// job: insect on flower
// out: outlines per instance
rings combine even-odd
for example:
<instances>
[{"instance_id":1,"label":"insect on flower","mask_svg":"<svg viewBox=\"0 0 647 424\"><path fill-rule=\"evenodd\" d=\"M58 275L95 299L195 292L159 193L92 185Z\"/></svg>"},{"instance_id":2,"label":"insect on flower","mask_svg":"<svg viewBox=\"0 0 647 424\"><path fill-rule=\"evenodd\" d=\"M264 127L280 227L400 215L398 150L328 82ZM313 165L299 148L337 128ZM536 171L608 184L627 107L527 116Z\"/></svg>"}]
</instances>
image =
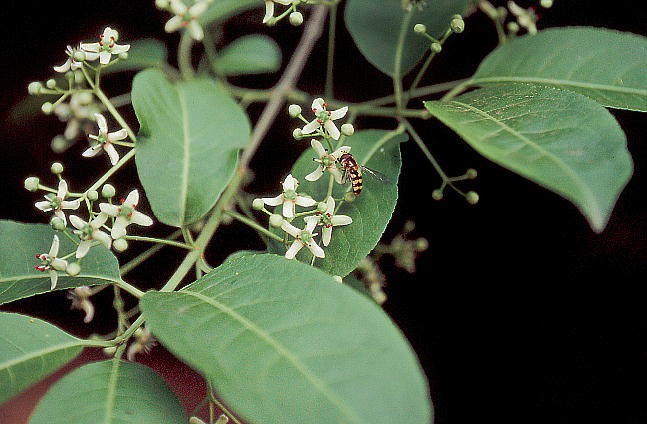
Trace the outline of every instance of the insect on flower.
<instances>
[{"instance_id":1,"label":"insect on flower","mask_svg":"<svg viewBox=\"0 0 647 424\"><path fill-rule=\"evenodd\" d=\"M363 171L384 183L388 182L385 175L364 166L360 165L350 153L344 153L337 159L343 170L343 176L342 183L349 181L351 182L353 193L357 196L360 194L363 188L363 177L362 173Z\"/></svg>"}]
</instances>

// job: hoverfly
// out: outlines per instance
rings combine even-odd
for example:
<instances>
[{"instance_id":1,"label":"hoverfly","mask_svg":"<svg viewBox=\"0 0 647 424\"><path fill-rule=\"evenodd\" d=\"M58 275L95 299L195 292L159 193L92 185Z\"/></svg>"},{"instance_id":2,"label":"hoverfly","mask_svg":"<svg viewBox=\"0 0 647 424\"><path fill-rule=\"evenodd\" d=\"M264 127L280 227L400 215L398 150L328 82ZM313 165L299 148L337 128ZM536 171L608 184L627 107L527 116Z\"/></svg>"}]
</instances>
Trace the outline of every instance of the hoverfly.
<instances>
[{"instance_id":1,"label":"hoverfly","mask_svg":"<svg viewBox=\"0 0 647 424\"><path fill-rule=\"evenodd\" d=\"M343 170L343 178L342 182L350 181L354 195L358 196L361 192L363 188L363 182L362 171L366 172L386 184L386 176L378 172L364 166L360 165L350 153L344 153L337 159Z\"/></svg>"}]
</instances>

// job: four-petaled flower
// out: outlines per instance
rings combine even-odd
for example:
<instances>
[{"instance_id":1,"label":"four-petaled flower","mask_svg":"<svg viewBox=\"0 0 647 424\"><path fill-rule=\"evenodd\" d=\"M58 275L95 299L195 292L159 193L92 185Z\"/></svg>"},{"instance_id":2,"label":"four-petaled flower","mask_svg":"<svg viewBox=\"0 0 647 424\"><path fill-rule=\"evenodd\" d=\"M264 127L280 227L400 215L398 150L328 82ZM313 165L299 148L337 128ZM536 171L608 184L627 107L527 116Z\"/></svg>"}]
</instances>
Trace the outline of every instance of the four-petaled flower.
<instances>
[{"instance_id":1,"label":"four-petaled flower","mask_svg":"<svg viewBox=\"0 0 647 424\"><path fill-rule=\"evenodd\" d=\"M106 119L99 113L94 113L99 129L98 135L89 135L90 138L97 141L97 144L85 150L82 154L85 157L93 157L103 150L108 154L111 164L114 165L119 161L119 155L112 143L115 141L122 140L128 136L127 130L123 128L115 132L108 133L108 129Z\"/></svg>"},{"instance_id":2,"label":"four-petaled flower","mask_svg":"<svg viewBox=\"0 0 647 424\"><path fill-rule=\"evenodd\" d=\"M274 13L274 2L279 3L283 5L289 5L293 3L293 0L265 0L265 8L266 12L264 17L262 23L266 23L270 21L273 17Z\"/></svg>"},{"instance_id":3,"label":"four-petaled flower","mask_svg":"<svg viewBox=\"0 0 647 424\"><path fill-rule=\"evenodd\" d=\"M93 318L95 312L95 308L89 298L92 294L92 290L86 286L81 286L76 288L69 290L67 296L72 302L70 309L77 309L85 311L84 323L89 323Z\"/></svg>"},{"instance_id":4,"label":"four-petaled flower","mask_svg":"<svg viewBox=\"0 0 647 424\"><path fill-rule=\"evenodd\" d=\"M317 225L322 226L322 242L324 246L328 246L331 240L333 226L337 226L348 225L352 223L352 218L345 215L334 215L335 207L335 201L330 195L326 200L326 209L323 213L319 213L315 216L310 216L303 219L308 224L313 222Z\"/></svg>"},{"instance_id":5,"label":"four-petaled flower","mask_svg":"<svg viewBox=\"0 0 647 424\"><path fill-rule=\"evenodd\" d=\"M175 14L165 25L165 31L170 33L182 28L188 28L191 37L196 40L202 40L204 36L204 32L197 19L200 15L206 11L212 0L206 0L198 1L188 8L181 0L171 0L170 5L171 11Z\"/></svg>"},{"instance_id":6,"label":"four-petaled flower","mask_svg":"<svg viewBox=\"0 0 647 424\"><path fill-rule=\"evenodd\" d=\"M72 201L68 201L64 200L68 191L68 187L65 180L61 180L59 181L57 194L50 193L44 196L48 200L36 202L35 205L38 209L45 212L54 211L54 216L61 218L66 226L67 224L66 217L62 209L70 209L75 210L79 208L81 200L77 199Z\"/></svg>"},{"instance_id":7,"label":"four-petaled flower","mask_svg":"<svg viewBox=\"0 0 647 424\"><path fill-rule=\"evenodd\" d=\"M106 203L102 203L99 205L101 212L109 216L116 217L116 218L111 231L111 236L114 240L120 238L126 235L126 227L132 223L144 226L149 226L153 224L153 220L151 218L135 209L139 201L139 194L137 189L131 191L121 205L114 205Z\"/></svg>"},{"instance_id":8,"label":"four-petaled flower","mask_svg":"<svg viewBox=\"0 0 647 424\"><path fill-rule=\"evenodd\" d=\"M312 233L317 224L315 220L307 222L304 230L299 230L287 221L283 221L281 228L287 233L296 238L284 256L288 259L293 259L296 255L303 247L307 247L315 257L324 258L325 254L323 250L313 239L318 233Z\"/></svg>"},{"instance_id":9,"label":"four-petaled flower","mask_svg":"<svg viewBox=\"0 0 647 424\"><path fill-rule=\"evenodd\" d=\"M301 129L302 134L310 134L316 131L323 126L323 127L333 139L338 140L341 134L339 130L336 126L333 121L341 118L345 116L348 110L347 106L334 111L327 111L327 105L322 98L316 98L312 104L312 110L316 117L314 120L304 126L302 130Z\"/></svg>"},{"instance_id":10,"label":"four-petaled flower","mask_svg":"<svg viewBox=\"0 0 647 424\"><path fill-rule=\"evenodd\" d=\"M82 258L87 254L92 244L92 240L96 240L100 242L109 249L112 241L110 236L99 229L105 224L108 217L105 213L101 213L88 223L75 215L70 215L70 223L78 230L73 230L74 233L78 235L81 240L76 251L76 258Z\"/></svg>"},{"instance_id":11,"label":"four-petaled flower","mask_svg":"<svg viewBox=\"0 0 647 424\"><path fill-rule=\"evenodd\" d=\"M54 235L51 247L48 253L37 254L35 258L41 260L41 265L36 266L36 270L43 272L48 271L51 279L51 286L50 290L53 290L56 286L58 278L57 270L64 272L68 265L68 262L62 259L57 258L60 243L57 235Z\"/></svg>"},{"instance_id":12,"label":"four-petaled flower","mask_svg":"<svg viewBox=\"0 0 647 424\"><path fill-rule=\"evenodd\" d=\"M273 198L262 198L264 203L270 206L276 206L283 204L282 212L284 217L289 218L294 217L295 208L295 204L301 206L306 207L313 206L316 202L314 199L297 194L296 190L299 184L297 180L290 173L286 178L282 185L283 187L283 193Z\"/></svg>"},{"instance_id":13,"label":"four-petaled flower","mask_svg":"<svg viewBox=\"0 0 647 424\"><path fill-rule=\"evenodd\" d=\"M94 43L81 43L80 46L86 53L93 53L97 54L101 64L105 65L109 63L113 54L117 55L125 52L130 49L130 45L120 45L116 44L118 37L117 32L108 27L106 27L103 33L99 37L101 41ZM93 60L97 58L92 59L86 56L87 60Z\"/></svg>"},{"instance_id":14,"label":"four-petaled flower","mask_svg":"<svg viewBox=\"0 0 647 424\"><path fill-rule=\"evenodd\" d=\"M83 63L75 59L75 54L78 49L75 49L68 45L65 53L67 54L68 58L65 63L59 66L54 66L53 69L57 72L64 73L70 70L70 69L75 70L82 68ZM84 52L85 54L86 60L95 60L99 57L98 53Z\"/></svg>"},{"instance_id":15,"label":"four-petaled flower","mask_svg":"<svg viewBox=\"0 0 647 424\"><path fill-rule=\"evenodd\" d=\"M350 153L352 147L346 146L342 146L333 152L329 154L318 140L312 138L311 143L312 148L316 151L320 158L317 158L312 159L320 164L313 172L305 176L305 179L309 181L317 181L323 174L324 170L328 171L335 179L337 183L342 184L342 174L337 165L339 159L341 155Z\"/></svg>"},{"instance_id":16,"label":"four-petaled flower","mask_svg":"<svg viewBox=\"0 0 647 424\"><path fill-rule=\"evenodd\" d=\"M536 25L537 17L532 7L527 9L525 9L519 6L513 1L508 1L508 7L510 11L517 19L519 25L527 30L528 34L533 35L537 33L537 29Z\"/></svg>"}]
</instances>

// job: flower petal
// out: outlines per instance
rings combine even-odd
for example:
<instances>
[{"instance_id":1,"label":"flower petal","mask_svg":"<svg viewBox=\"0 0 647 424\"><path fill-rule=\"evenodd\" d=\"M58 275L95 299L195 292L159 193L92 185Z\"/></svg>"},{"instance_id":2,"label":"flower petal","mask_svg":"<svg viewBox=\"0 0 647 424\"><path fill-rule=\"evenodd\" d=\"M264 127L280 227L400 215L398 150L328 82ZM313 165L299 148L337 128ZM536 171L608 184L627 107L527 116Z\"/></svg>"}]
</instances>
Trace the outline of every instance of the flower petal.
<instances>
[{"instance_id":1,"label":"flower petal","mask_svg":"<svg viewBox=\"0 0 647 424\"><path fill-rule=\"evenodd\" d=\"M192 20L188 27L191 37L195 40L199 41L203 39L204 38L204 34L203 30L201 26L197 21L198 20Z\"/></svg>"},{"instance_id":2,"label":"flower petal","mask_svg":"<svg viewBox=\"0 0 647 424\"><path fill-rule=\"evenodd\" d=\"M125 217L121 216L117 216L111 231L111 236L114 240L122 237L126 235L126 228L129 222Z\"/></svg>"},{"instance_id":3,"label":"flower petal","mask_svg":"<svg viewBox=\"0 0 647 424\"><path fill-rule=\"evenodd\" d=\"M123 204L128 207L136 207L139 202L139 194L137 189L133 189L127 196Z\"/></svg>"},{"instance_id":4,"label":"flower petal","mask_svg":"<svg viewBox=\"0 0 647 424\"><path fill-rule=\"evenodd\" d=\"M191 16L198 16L205 12L208 8L209 2L205 1L199 1L196 3L187 9L188 10Z\"/></svg>"},{"instance_id":5,"label":"flower petal","mask_svg":"<svg viewBox=\"0 0 647 424\"><path fill-rule=\"evenodd\" d=\"M109 143L105 143L104 146L104 151L108 154L110 161L113 166L117 164L119 160L119 155L113 144Z\"/></svg>"},{"instance_id":6,"label":"flower petal","mask_svg":"<svg viewBox=\"0 0 647 424\"><path fill-rule=\"evenodd\" d=\"M115 217L119 214L120 210L119 206L106 203L101 203L100 202L99 207L102 213L106 214L106 215Z\"/></svg>"},{"instance_id":7,"label":"flower petal","mask_svg":"<svg viewBox=\"0 0 647 424\"><path fill-rule=\"evenodd\" d=\"M95 118L100 131L100 133L102 133L106 134L108 131L107 122L105 118L102 114L96 113L94 115Z\"/></svg>"},{"instance_id":8,"label":"flower petal","mask_svg":"<svg viewBox=\"0 0 647 424\"><path fill-rule=\"evenodd\" d=\"M98 53L100 52L101 48L100 44L98 42L96 43L80 43L80 48L85 51L87 52ZM86 54L86 58L87 60L87 56ZM94 59L89 59L92 60Z\"/></svg>"},{"instance_id":9,"label":"flower petal","mask_svg":"<svg viewBox=\"0 0 647 424\"><path fill-rule=\"evenodd\" d=\"M116 44L112 47L111 52L112 54L117 55L129 51L130 47L130 45L129 44L119 45Z\"/></svg>"},{"instance_id":10,"label":"flower petal","mask_svg":"<svg viewBox=\"0 0 647 424\"><path fill-rule=\"evenodd\" d=\"M319 141L315 139L311 139L311 145L312 147L320 157L323 157L327 155L326 151L323 146Z\"/></svg>"},{"instance_id":11,"label":"flower petal","mask_svg":"<svg viewBox=\"0 0 647 424\"><path fill-rule=\"evenodd\" d=\"M328 246L331 240L332 232L332 227L324 227L322 230L322 242L324 246Z\"/></svg>"},{"instance_id":12,"label":"flower petal","mask_svg":"<svg viewBox=\"0 0 647 424\"><path fill-rule=\"evenodd\" d=\"M95 52L89 51L86 50L85 53L86 61L93 61L99 58L99 54Z\"/></svg>"},{"instance_id":13,"label":"flower petal","mask_svg":"<svg viewBox=\"0 0 647 424\"><path fill-rule=\"evenodd\" d=\"M51 263L51 267L54 269L58 270L63 271L67 268L68 264L69 263L65 260L57 258L54 258Z\"/></svg>"},{"instance_id":14,"label":"flower petal","mask_svg":"<svg viewBox=\"0 0 647 424\"><path fill-rule=\"evenodd\" d=\"M128 133L126 129L122 129L115 132L109 133L107 136L107 140L110 142L116 141L124 139L128 136Z\"/></svg>"},{"instance_id":15,"label":"flower petal","mask_svg":"<svg viewBox=\"0 0 647 424\"><path fill-rule=\"evenodd\" d=\"M334 213L335 205L335 201L333 197L332 196L328 196L328 197L326 200L326 213L332 214Z\"/></svg>"},{"instance_id":16,"label":"flower petal","mask_svg":"<svg viewBox=\"0 0 647 424\"><path fill-rule=\"evenodd\" d=\"M65 63L59 66L54 66L53 68L56 72L63 73L64 73L70 70L72 64L72 60L68 58Z\"/></svg>"},{"instance_id":17,"label":"flower petal","mask_svg":"<svg viewBox=\"0 0 647 424\"><path fill-rule=\"evenodd\" d=\"M308 207L312 206L317 203L313 198L298 195L295 201L296 204L303 207Z\"/></svg>"},{"instance_id":18,"label":"flower petal","mask_svg":"<svg viewBox=\"0 0 647 424\"><path fill-rule=\"evenodd\" d=\"M262 198L263 201L266 205L271 206L276 206L282 204L284 200L283 194L282 194L272 198Z\"/></svg>"},{"instance_id":19,"label":"flower petal","mask_svg":"<svg viewBox=\"0 0 647 424\"><path fill-rule=\"evenodd\" d=\"M92 228L96 230L97 229L104 225L107 220L108 216L104 213L101 213L98 215L89 223Z\"/></svg>"},{"instance_id":20,"label":"flower petal","mask_svg":"<svg viewBox=\"0 0 647 424\"><path fill-rule=\"evenodd\" d=\"M265 15L263 19L262 23L266 23L271 19L272 19L274 12L274 3L270 0L265 0Z\"/></svg>"},{"instance_id":21,"label":"flower petal","mask_svg":"<svg viewBox=\"0 0 647 424\"><path fill-rule=\"evenodd\" d=\"M313 112L317 114L323 111L324 109L324 100L321 98L315 98L313 102L311 108L313 111Z\"/></svg>"},{"instance_id":22,"label":"flower petal","mask_svg":"<svg viewBox=\"0 0 647 424\"><path fill-rule=\"evenodd\" d=\"M145 226L151 226L153 223L153 219L139 211L133 211L133 212L130 218L130 221L138 225Z\"/></svg>"},{"instance_id":23,"label":"flower petal","mask_svg":"<svg viewBox=\"0 0 647 424\"><path fill-rule=\"evenodd\" d=\"M296 190L298 186L298 179L294 178L290 173L285 179L282 185L284 192L291 190Z\"/></svg>"},{"instance_id":24,"label":"flower petal","mask_svg":"<svg viewBox=\"0 0 647 424\"><path fill-rule=\"evenodd\" d=\"M339 159L343 154L349 154L352 148L349 146L342 146L337 149L331 154L335 159Z\"/></svg>"},{"instance_id":25,"label":"flower petal","mask_svg":"<svg viewBox=\"0 0 647 424\"><path fill-rule=\"evenodd\" d=\"M352 223L353 221L351 217L344 215L334 215L330 218L332 226L337 226L348 225Z\"/></svg>"},{"instance_id":26,"label":"flower petal","mask_svg":"<svg viewBox=\"0 0 647 424\"><path fill-rule=\"evenodd\" d=\"M61 204L61 209L70 209L75 210L79 208L81 203L81 199L76 199L72 201L62 201Z\"/></svg>"},{"instance_id":27,"label":"flower petal","mask_svg":"<svg viewBox=\"0 0 647 424\"><path fill-rule=\"evenodd\" d=\"M288 259L294 259L294 258L304 245L301 241L297 240L295 240L290 247L286 252L285 257Z\"/></svg>"},{"instance_id":28,"label":"flower petal","mask_svg":"<svg viewBox=\"0 0 647 424\"><path fill-rule=\"evenodd\" d=\"M307 245L308 248L315 257L324 258L325 254L323 250L316 242L312 241Z\"/></svg>"},{"instance_id":29,"label":"flower petal","mask_svg":"<svg viewBox=\"0 0 647 424\"><path fill-rule=\"evenodd\" d=\"M304 230L310 233L312 233L315 228L317 224L317 222L309 221L307 222L305 227Z\"/></svg>"},{"instance_id":30,"label":"flower petal","mask_svg":"<svg viewBox=\"0 0 647 424\"><path fill-rule=\"evenodd\" d=\"M310 134L314 132L319 128L320 128L321 124L315 119L304 126L301 131L304 134Z\"/></svg>"},{"instance_id":31,"label":"flower petal","mask_svg":"<svg viewBox=\"0 0 647 424\"><path fill-rule=\"evenodd\" d=\"M108 64L110 61L112 53L111 53L107 51L103 50L99 52L100 63L104 65Z\"/></svg>"},{"instance_id":32,"label":"flower petal","mask_svg":"<svg viewBox=\"0 0 647 424\"><path fill-rule=\"evenodd\" d=\"M327 120L323 124L328 133L333 139L337 140L339 139L341 134L340 132L332 120Z\"/></svg>"},{"instance_id":33,"label":"flower petal","mask_svg":"<svg viewBox=\"0 0 647 424\"><path fill-rule=\"evenodd\" d=\"M65 180L60 180L59 184L58 185L57 197L61 199L62 199L66 196L68 189L68 188L67 184Z\"/></svg>"},{"instance_id":34,"label":"flower petal","mask_svg":"<svg viewBox=\"0 0 647 424\"><path fill-rule=\"evenodd\" d=\"M334 120L342 118L345 116L348 110L348 105L344 107L337 110L333 111L330 112L329 119Z\"/></svg>"},{"instance_id":35,"label":"flower petal","mask_svg":"<svg viewBox=\"0 0 647 424\"><path fill-rule=\"evenodd\" d=\"M320 166L319 167L309 174L304 177L307 181L317 181L323 174L323 168L324 167Z\"/></svg>"},{"instance_id":36,"label":"flower petal","mask_svg":"<svg viewBox=\"0 0 647 424\"><path fill-rule=\"evenodd\" d=\"M294 237L296 237L300 234L300 230L288 222L284 220L281 225L281 229L282 229L287 233Z\"/></svg>"},{"instance_id":37,"label":"flower petal","mask_svg":"<svg viewBox=\"0 0 647 424\"><path fill-rule=\"evenodd\" d=\"M74 227L80 230L82 230L88 224L76 215L70 215L70 221Z\"/></svg>"},{"instance_id":38,"label":"flower petal","mask_svg":"<svg viewBox=\"0 0 647 424\"><path fill-rule=\"evenodd\" d=\"M182 1L178 0L171 0L170 4L170 8L173 13L177 15L180 15L186 13L187 9L187 7Z\"/></svg>"},{"instance_id":39,"label":"flower petal","mask_svg":"<svg viewBox=\"0 0 647 424\"><path fill-rule=\"evenodd\" d=\"M57 271L53 270L49 270L49 274L51 281L51 285L50 290L54 290L56 286L58 279L58 275Z\"/></svg>"},{"instance_id":40,"label":"flower petal","mask_svg":"<svg viewBox=\"0 0 647 424\"><path fill-rule=\"evenodd\" d=\"M283 204L282 213L284 217L288 218L292 218L294 217L295 205L295 201L286 199Z\"/></svg>"},{"instance_id":41,"label":"flower petal","mask_svg":"<svg viewBox=\"0 0 647 424\"><path fill-rule=\"evenodd\" d=\"M59 239L57 235L54 235L53 238L52 244L49 251L48 256L52 257L56 257L58 253L59 249L60 243Z\"/></svg>"},{"instance_id":42,"label":"flower petal","mask_svg":"<svg viewBox=\"0 0 647 424\"><path fill-rule=\"evenodd\" d=\"M91 147L85 150L82 154L83 157L93 157L95 156L103 150L103 145L99 144L96 145Z\"/></svg>"},{"instance_id":43,"label":"flower petal","mask_svg":"<svg viewBox=\"0 0 647 424\"><path fill-rule=\"evenodd\" d=\"M40 201L35 203L35 207L40 210L46 212L48 212L52 210L51 203L50 201Z\"/></svg>"},{"instance_id":44,"label":"flower petal","mask_svg":"<svg viewBox=\"0 0 647 424\"><path fill-rule=\"evenodd\" d=\"M89 251L92 244L93 243L89 240L82 240L79 244L77 248L76 253L75 255L77 259L84 258L82 257L86 256Z\"/></svg>"},{"instance_id":45,"label":"flower petal","mask_svg":"<svg viewBox=\"0 0 647 424\"><path fill-rule=\"evenodd\" d=\"M331 167L327 168L328 172L333 176L335 180L338 184L342 184L344 183L342 173L335 167Z\"/></svg>"},{"instance_id":46,"label":"flower petal","mask_svg":"<svg viewBox=\"0 0 647 424\"><path fill-rule=\"evenodd\" d=\"M92 238L102 243L106 248L110 249L112 240L110 236L104 232L100 230L94 230L92 234Z\"/></svg>"}]
</instances>

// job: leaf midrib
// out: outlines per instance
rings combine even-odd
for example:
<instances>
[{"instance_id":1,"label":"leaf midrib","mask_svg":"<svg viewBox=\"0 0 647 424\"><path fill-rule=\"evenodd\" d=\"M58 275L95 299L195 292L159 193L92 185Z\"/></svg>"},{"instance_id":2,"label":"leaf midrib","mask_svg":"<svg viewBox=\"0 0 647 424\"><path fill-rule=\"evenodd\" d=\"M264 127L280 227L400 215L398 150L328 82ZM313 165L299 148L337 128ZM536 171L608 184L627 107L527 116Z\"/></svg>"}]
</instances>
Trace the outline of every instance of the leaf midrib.
<instances>
[{"instance_id":1,"label":"leaf midrib","mask_svg":"<svg viewBox=\"0 0 647 424\"><path fill-rule=\"evenodd\" d=\"M624 87L608 84L603 84L581 81L553 78L523 76L501 76L497 77L478 77L469 81L470 85L478 85L482 83L520 82L526 82L539 83L549 85L556 85L590 89L593 90L602 90L625 94L632 94L647 97L647 89L643 89L630 87Z\"/></svg>"},{"instance_id":2,"label":"leaf midrib","mask_svg":"<svg viewBox=\"0 0 647 424\"><path fill-rule=\"evenodd\" d=\"M186 99L184 92L176 88L178 96L182 117L182 132L183 137L182 141L183 145L182 171L180 189L180 202L178 216L180 226L185 224L185 220L189 176L190 156L190 140L188 120L188 109Z\"/></svg>"},{"instance_id":3,"label":"leaf midrib","mask_svg":"<svg viewBox=\"0 0 647 424\"><path fill-rule=\"evenodd\" d=\"M253 333L257 335L259 339L265 342L291 363L317 390L330 400L333 405L352 422L362 423L362 421L352 409L347 406L345 402L334 393L330 391L324 383L304 364L283 345L264 330L251 321L236 312L236 311L212 298L197 292L183 290L182 293L195 297L216 308L230 317Z\"/></svg>"}]
</instances>

